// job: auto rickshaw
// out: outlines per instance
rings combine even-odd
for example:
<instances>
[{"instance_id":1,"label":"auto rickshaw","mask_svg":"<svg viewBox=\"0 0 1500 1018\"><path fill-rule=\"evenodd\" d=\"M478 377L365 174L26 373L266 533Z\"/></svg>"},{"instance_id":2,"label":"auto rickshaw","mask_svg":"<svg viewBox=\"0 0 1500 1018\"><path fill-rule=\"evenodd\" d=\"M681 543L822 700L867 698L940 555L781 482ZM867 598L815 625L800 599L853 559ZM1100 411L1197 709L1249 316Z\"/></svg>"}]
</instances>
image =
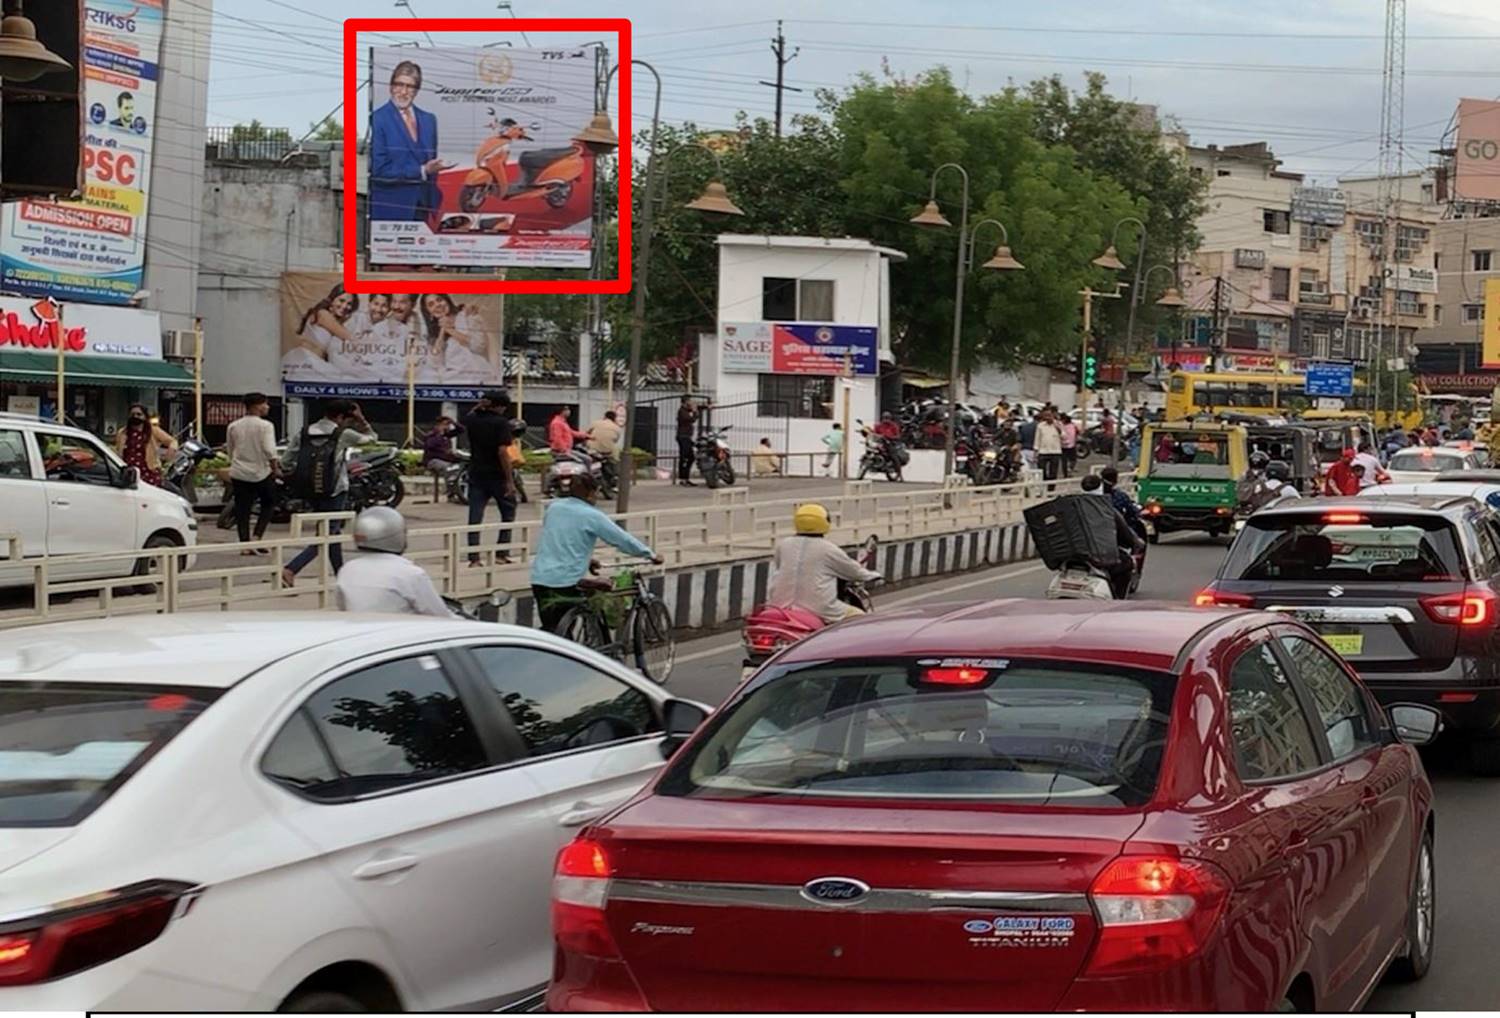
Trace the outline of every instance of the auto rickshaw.
<instances>
[{"instance_id":1,"label":"auto rickshaw","mask_svg":"<svg viewBox=\"0 0 1500 1018\"><path fill-rule=\"evenodd\" d=\"M1238 503L1238 483L1247 469L1247 434L1243 426L1208 423L1181 422L1148 425L1143 436L1136 494L1142 505L1149 543L1157 543L1161 533L1197 530L1219 537L1230 533Z\"/></svg>"},{"instance_id":2,"label":"auto rickshaw","mask_svg":"<svg viewBox=\"0 0 1500 1018\"><path fill-rule=\"evenodd\" d=\"M1320 467L1316 434L1313 429L1295 424L1247 426L1247 455L1263 451L1270 459L1286 462L1292 473L1292 483L1302 495L1316 494L1319 485Z\"/></svg>"}]
</instances>

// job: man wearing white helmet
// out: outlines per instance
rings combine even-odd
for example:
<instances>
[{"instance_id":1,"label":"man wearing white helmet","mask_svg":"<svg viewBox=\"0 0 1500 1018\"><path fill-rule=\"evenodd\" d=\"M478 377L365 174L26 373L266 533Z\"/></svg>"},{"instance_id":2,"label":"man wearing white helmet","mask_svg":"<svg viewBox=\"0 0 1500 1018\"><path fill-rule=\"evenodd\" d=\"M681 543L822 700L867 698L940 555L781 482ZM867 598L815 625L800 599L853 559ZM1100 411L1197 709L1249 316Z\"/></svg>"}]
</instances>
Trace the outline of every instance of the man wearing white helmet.
<instances>
[{"instance_id":1,"label":"man wearing white helmet","mask_svg":"<svg viewBox=\"0 0 1500 1018\"><path fill-rule=\"evenodd\" d=\"M407 544L405 520L400 513L389 507L379 506L364 510L356 518L353 529L354 544L363 553L344 564L337 577L337 599L340 609L351 612L398 613L453 617L425 571L404 556Z\"/></svg>"}]
</instances>

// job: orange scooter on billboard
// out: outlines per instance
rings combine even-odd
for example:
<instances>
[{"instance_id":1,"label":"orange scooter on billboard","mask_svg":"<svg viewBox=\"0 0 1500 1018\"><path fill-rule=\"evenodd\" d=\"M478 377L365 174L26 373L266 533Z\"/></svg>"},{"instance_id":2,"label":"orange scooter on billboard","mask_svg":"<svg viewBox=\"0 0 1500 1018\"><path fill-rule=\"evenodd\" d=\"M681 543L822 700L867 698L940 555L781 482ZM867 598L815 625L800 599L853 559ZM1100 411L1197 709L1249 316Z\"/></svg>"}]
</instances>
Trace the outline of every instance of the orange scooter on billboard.
<instances>
[{"instance_id":1,"label":"orange scooter on billboard","mask_svg":"<svg viewBox=\"0 0 1500 1018\"><path fill-rule=\"evenodd\" d=\"M504 201L541 196L551 208L562 208L568 203L576 183L582 178L585 167L585 153L581 144L522 152L516 162L509 162L509 151L513 142L532 139L525 128L511 118L495 119L495 109L490 109L492 135L482 142L476 155L475 168L467 173L459 193L459 207L465 213L478 213L491 197ZM539 130L539 125L533 124L531 130Z\"/></svg>"}]
</instances>

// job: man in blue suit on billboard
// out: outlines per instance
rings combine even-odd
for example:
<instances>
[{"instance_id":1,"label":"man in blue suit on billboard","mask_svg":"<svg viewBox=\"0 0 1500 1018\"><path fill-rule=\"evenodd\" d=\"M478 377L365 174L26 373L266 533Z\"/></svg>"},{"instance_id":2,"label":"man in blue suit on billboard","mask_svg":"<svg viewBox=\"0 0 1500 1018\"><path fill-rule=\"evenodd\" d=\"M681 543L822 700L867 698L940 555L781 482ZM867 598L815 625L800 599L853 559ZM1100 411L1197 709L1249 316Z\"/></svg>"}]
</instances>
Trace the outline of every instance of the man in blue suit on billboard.
<instances>
[{"instance_id":1,"label":"man in blue suit on billboard","mask_svg":"<svg viewBox=\"0 0 1500 1018\"><path fill-rule=\"evenodd\" d=\"M413 61L401 61L393 70L389 85L391 100L373 112L371 120L370 164L370 199L372 220L422 221L437 206L439 198L436 179L439 172L454 165L437 159L438 127L435 114L414 107L414 100L422 82L422 69Z\"/></svg>"}]
</instances>

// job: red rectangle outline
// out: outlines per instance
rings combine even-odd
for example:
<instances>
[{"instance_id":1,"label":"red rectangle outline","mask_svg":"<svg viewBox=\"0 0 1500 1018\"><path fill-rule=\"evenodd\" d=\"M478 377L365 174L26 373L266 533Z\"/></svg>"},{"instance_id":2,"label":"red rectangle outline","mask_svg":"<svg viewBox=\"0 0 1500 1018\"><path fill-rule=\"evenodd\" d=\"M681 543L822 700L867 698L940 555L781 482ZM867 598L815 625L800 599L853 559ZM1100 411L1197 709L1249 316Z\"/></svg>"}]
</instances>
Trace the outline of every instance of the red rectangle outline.
<instances>
[{"instance_id":1,"label":"red rectangle outline","mask_svg":"<svg viewBox=\"0 0 1500 1018\"><path fill-rule=\"evenodd\" d=\"M357 150L360 131L352 129L357 103L359 72L349 70L358 66L357 35L361 32L409 33L414 32L475 31L504 33L566 31L611 33L618 36L618 64L623 70L615 76L619 110L619 202L617 211L619 236L618 275L610 279L509 280L483 279L435 282L434 278L362 280L357 279L358 252L344 259L343 285L346 292L370 294L400 289L421 293L439 286L446 293L506 293L623 294L631 291L632 256L631 61L631 21L623 18L463 18L439 19L357 18L344 20L344 104L346 129L344 133L344 191L343 242L346 253L353 249L352 239L357 237Z\"/></svg>"}]
</instances>

